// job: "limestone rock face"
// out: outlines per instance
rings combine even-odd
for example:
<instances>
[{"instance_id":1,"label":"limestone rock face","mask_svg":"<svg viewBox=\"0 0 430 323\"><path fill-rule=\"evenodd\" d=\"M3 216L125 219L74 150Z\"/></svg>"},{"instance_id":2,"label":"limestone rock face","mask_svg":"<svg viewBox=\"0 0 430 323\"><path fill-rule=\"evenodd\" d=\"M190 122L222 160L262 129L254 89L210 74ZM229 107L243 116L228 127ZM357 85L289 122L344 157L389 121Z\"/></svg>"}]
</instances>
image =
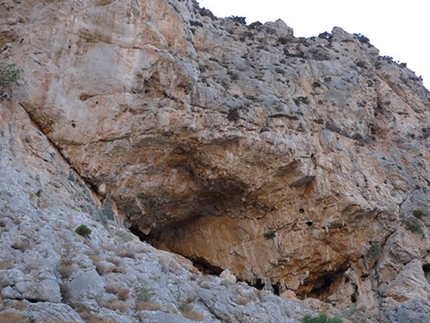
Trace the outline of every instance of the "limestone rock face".
<instances>
[{"instance_id":1,"label":"limestone rock face","mask_svg":"<svg viewBox=\"0 0 430 323\"><path fill-rule=\"evenodd\" d=\"M41 1L36 5L28 0L18 2L0 0L2 59L20 65L24 71L23 85L14 91L14 98L67 160L76 175L84 179L107 207L108 215L156 246L174 251L196 261L211 272L220 273L227 269L240 280L249 282L264 281L282 291L291 290L300 298L311 297L371 318L380 318L380 294L399 302L419 298L428 290L423 279L419 293L405 298L394 285L405 284L405 267L412 262L427 274L430 267L428 253L430 203L428 192L430 94L411 70L387 57L381 57L365 36L348 33L340 28L307 39L293 37L293 30L281 21L246 25L240 17L218 19L191 0ZM28 149L37 141L37 133L29 136Z\"/></svg>"},{"instance_id":2,"label":"limestone rock face","mask_svg":"<svg viewBox=\"0 0 430 323\"><path fill-rule=\"evenodd\" d=\"M108 217L109 213L78 175L71 169L45 135L39 131L16 99L0 102L0 310L0 322L45 322L68 323L101 322L124 323L147 322L221 322L221 317L228 318L230 322L280 322L299 323L303 315L312 312L299 303L284 300L270 293L260 291L242 282L236 284L215 276L204 276L183 257L153 248ZM83 223L91 229L89 236L83 237L75 231Z\"/></svg>"}]
</instances>

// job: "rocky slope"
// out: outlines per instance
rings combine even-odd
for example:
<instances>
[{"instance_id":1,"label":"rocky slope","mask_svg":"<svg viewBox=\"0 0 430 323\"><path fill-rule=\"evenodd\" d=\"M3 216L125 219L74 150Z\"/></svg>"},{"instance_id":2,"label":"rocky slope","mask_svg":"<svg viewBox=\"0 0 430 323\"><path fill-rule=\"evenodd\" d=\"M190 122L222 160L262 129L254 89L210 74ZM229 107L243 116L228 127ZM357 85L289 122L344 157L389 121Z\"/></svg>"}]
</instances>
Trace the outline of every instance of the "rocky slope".
<instances>
[{"instance_id":1,"label":"rocky slope","mask_svg":"<svg viewBox=\"0 0 430 323\"><path fill-rule=\"evenodd\" d=\"M0 275L4 308L8 314L35 313L35 320L46 320L61 307L62 321L96 321L98 317L117 322L186 320L186 312L203 321L253 322L293 322L301 319L304 305L316 311L327 311L347 318L372 322L424 322L429 315L430 231L429 167L429 116L430 94L411 70L387 57L381 57L365 36L348 33L339 28L308 39L294 37L293 30L281 21L246 25L242 17L219 19L192 1L142 0L41 1L35 6L32 1L0 0L0 40L1 62L18 64L24 72L21 86L8 90L13 98L2 100L2 158L2 268ZM242 283L201 275L183 258L159 251L137 240L133 233L157 247L184 255L205 273L218 274L229 269ZM295 302L288 302L270 294L260 294L245 283L272 290ZM73 230L84 222L92 228L91 239L80 237Z\"/></svg>"}]
</instances>

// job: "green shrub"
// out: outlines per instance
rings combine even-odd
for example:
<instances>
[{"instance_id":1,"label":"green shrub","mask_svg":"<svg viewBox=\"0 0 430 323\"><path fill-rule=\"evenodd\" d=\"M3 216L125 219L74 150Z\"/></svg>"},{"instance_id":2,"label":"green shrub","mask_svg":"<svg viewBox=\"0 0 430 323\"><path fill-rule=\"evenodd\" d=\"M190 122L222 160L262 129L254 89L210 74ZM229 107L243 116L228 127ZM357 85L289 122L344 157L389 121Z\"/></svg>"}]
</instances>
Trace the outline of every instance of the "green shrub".
<instances>
[{"instance_id":1,"label":"green shrub","mask_svg":"<svg viewBox=\"0 0 430 323\"><path fill-rule=\"evenodd\" d=\"M410 219L406 219L403 221L406 227L406 229L421 236L422 238L424 237L424 233L421 227L421 224L419 223L415 220Z\"/></svg>"},{"instance_id":2,"label":"green shrub","mask_svg":"<svg viewBox=\"0 0 430 323\"><path fill-rule=\"evenodd\" d=\"M89 228L85 225L81 225L77 227L75 231L78 234L86 238L87 237L92 233L90 232L92 232L90 228Z\"/></svg>"},{"instance_id":3,"label":"green shrub","mask_svg":"<svg viewBox=\"0 0 430 323\"><path fill-rule=\"evenodd\" d=\"M335 317L334 318L330 318L327 314L323 313L321 313L317 316L312 316L308 314L306 314L303 318L303 322L306 323L340 323L344 322L339 318Z\"/></svg>"},{"instance_id":4,"label":"green shrub","mask_svg":"<svg viewBox=\"0 0 430 323\"><path fill-rule=\"evenodd\" d=\"M264 233L264 237L267 239L272 239L276 237L276 232L272 230L268 230L268 231Z\"/></svg>"},{"instance_id":5,"label":"green shrub","mask_svg":"<svg viewBox=\"0 0 430 323\"><path fill-rule=\"evenodd\" d=\"M365 36L359 33L355 33L354 36L357 37L360 42L364 44L370 45L370 39Z\"/></svg>"},{"instance_id":6,"label":"green shrub","mask_svg":"<svg viewBox=\"0 0 430 323\"><path fill-rule=\"evenodd\" d=\"M9 87L15 84L17 84L21 76L23 71L14 64L10 64L6 65L0 65L0 86L5 87Z\"/></svg>"},{"instance_id":7,"label":"green shrub","mask_svg":"<svg viewBox=\"0 0 430 323\"><path fill-rule=\"evenodd\" d=\"M412 211L412 214L416 217L420 219L421 218L424 216L424 211L421 209L416 209Z\"/></svg>"},{"instance_id":8,"label":"green shrub","mask_svg":"<svg viewBox=\"0 0 430 323\"><path fill-rule=\"evenodd\" d=\"M369 248L366 254L367 257L371 259L372 259L376 258L379 254L381 250L381 246L379 242L377 241L372 241L370 244Z\"/></svg>"},{"instance_id":9,"label":"green shrub","mask_svg":"<svg viewBox=\"0 0 430 323\"><path fill-rule=\"evenodd\" d=\"M137 300L142 302L146 302L150 301L150 300L154 295L154 294L153 290L145 287L143 287L138 291L137 296Z\"/></svg>"}]
</instances>

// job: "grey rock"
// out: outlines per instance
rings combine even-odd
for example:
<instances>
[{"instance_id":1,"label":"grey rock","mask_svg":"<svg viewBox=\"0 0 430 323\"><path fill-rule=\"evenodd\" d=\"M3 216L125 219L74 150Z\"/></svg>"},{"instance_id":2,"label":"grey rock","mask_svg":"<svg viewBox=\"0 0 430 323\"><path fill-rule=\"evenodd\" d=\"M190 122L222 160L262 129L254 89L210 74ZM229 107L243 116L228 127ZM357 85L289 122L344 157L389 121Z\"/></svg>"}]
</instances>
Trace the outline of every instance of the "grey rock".
<instances>
[{"instance_id":1,"label":"grey rock","mask_svg":"<svg viewBox=\"0 0 430 323\"><path fill-rule=\"evenodd\" d=\"M179 315L175 315L173 314L160 312L146 311L139 311L137 315L142 323L188 323L193 322Z\"/></svg>"},{"instance_id":2,"label":"grey rock","mask_svg":"<svg viewBox=\"0 0 430 323\"><path fill-rule=\"evenodd\" d=\"M86 272L82 273L71 281L67 286L69 296L72 301L84 299L95 299L101 296L104 292L105 282L95 270L93 270Z\"/></svg>"},{"instance_id":3,"label":"grey rock","mask_svg":"<svg viewBox=\"0 0 430 323\"><path fill-rule=\"evenodd\" d=\"M27 307L29 314L27 314L28 317L36 322L46 322L67 323L71 322L78 323L85 323L85 321L75 312L73 308L68 305L64 304L60 304L47 302L33 303L27 303Z\"/></svg>"},{"instance_id":4,"label":"grey rock","mask_svg":"<svg viewBox=\"0 0 430 323\"><path fill-rule=\"evenodd\" d=\"M401 304L394 309L390 311L390 321L393 323L426 323L430 322L430 308L427 301L417 300L412 301L408 301Z\"/></svg>"}]
</instances>

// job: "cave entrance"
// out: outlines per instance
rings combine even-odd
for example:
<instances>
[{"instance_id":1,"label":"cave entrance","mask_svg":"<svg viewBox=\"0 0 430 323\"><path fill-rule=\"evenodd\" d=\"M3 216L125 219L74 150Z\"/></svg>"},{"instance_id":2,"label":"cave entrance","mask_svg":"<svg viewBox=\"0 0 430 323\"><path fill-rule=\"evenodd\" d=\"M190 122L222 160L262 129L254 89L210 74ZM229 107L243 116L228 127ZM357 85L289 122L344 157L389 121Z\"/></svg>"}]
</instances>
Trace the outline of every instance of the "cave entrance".
<instances>
[{"instance_id":1,"label":"cave entrance","mask_svg":"<svg viewBox=\"0 0 430 323\"><path fill-rule=\"evenodd\" d=\"M204 274L215 275L219 276L223 272L223 268L213 265L202 257L197 257L193 258L185 257L190 260L197 269ZM137 225L134 224L129 227L130 232L137 236L141 241L146 242L156 247L153 243L157 241L156 235L152 232L148 235L142 232Z\"/></svg>"},{"instance_id":2,"label":"cave entrance","mask_svg":"<svg viewBox=\"0 0 430 323\"><path fill-rule=\"evenodd\" d=\"M251 282L245 281L244 282L248 284L248 285L256 288L260 290L268 290L273 292L274 294L279 296L281 288L279 283L272 284L269 279L254 278Z\"/></svg>"},{"instance_id":3,"label":"cave entrance","mask_svg":"<svg viewBox=\"0 0 430 323\"><path fill-rule=\"evenodd\" d=\"M422 268L424 272L426 280L430 283L430 264L424 264Z\"/></svg>"},{"instance_id":4,"label":"cave entrance","mask_svg":"<svg viewBox=\"0 0 430 323\"><path fill-rule=\"evenodd\" d=\"M206 259L199 257L195 258L190 259L195 267L204 274L215 275L219 276L223 271L224 269L220 267L210 264Z\"/></svg>"},{"instance_id":5,"label":"cave entrance","mask_svg":"<svg viewBox=\"0 0 430 323\"><path fill-rule=\"evenodd\" d=\"M140 231L137 225L134 224L129 227L130 232L137 236L140 240L145 242L150 243L148 240L149 235L145 235L141 230Z\"/></svg>"},{"instance_id":6,"label":"cave entrance","mask_svg":"<svg viewBox=\"0 0 430 323\"><path fill-rule=\"evenodd\" d=\"M225 270L218 266L212 264L203 257L197 257L191 258L185 257L190 260L197 269L204 274L210 275L214 275L218 276ZM259 278L255 278L250 281L238 279L238 281L241 281L247 284L260 290L265 290L273 292L276 295L280 296L281 287L280 283L276 283L272 284L269 277L265 279ZM140 240L148 243L152 245L152 242L157 239L154 238L154 234L146 235L135 225L129 227L130 232L137 236Z\"/></svg>"},{"instance_id":7,"label":"cave entrance","mask_svg":"<svg viewBox=\"0 0 430 323\"><path fill-rule=\"evenodd\" d=\"M302 299L309 298L313 298L318 299L324 302L329 302L328 297L336 292L342 282L344 278L344 274L345 270L341 270L334 272L329 272L324 274L319 278L315 281L304 282L306 283L296 292L298 298Z\"/></svg>"}]
</instances>

